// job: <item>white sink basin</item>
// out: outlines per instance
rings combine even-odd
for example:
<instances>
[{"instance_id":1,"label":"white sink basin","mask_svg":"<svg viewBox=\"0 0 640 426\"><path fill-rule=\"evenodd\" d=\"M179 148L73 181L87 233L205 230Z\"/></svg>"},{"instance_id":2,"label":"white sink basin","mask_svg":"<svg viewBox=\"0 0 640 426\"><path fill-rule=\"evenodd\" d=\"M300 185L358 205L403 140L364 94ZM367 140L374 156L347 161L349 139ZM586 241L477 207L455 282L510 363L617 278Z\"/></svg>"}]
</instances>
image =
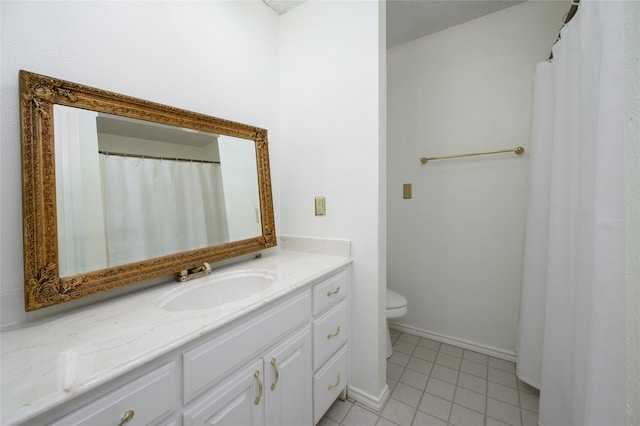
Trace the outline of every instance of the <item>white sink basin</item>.
<instances>
[{"instance_id":1,"label":"white sink basin","mask_svg":"<svg viewBox=\"0 0 640 426\"><path fill-rule=\"evenodd\" d=\"M251 269L210 275L180 284L178 288L159 298L156 303L157 307L170 311L204 310L227 304L259 297L265 290L269 290L274 284L276 276L274 271L259 269Z\"/></svg>"}]
</instances>

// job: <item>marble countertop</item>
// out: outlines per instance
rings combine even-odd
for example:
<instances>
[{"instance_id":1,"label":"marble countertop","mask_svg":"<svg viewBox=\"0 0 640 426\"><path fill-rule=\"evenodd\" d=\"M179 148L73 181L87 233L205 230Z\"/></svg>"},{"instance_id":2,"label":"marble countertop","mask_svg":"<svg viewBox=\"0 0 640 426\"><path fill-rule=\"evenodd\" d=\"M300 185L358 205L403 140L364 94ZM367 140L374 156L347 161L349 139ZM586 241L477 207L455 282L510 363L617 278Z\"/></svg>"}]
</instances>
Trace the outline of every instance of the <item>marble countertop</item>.
<instances>
[{"instance_id":1,"label":"marble countertop","mask_svg":"<svg viewBox=\"0 0 640 426\"><path fill-rule=\"evenodd\" d=\"M1 386L0 390L1 406L0 424L7 425L23 422L57 406L114 378L173 350L297 289L307 286L319 278L350 263L349 256L299 251L294 243L295 250L279 250L263 254L262 258L226 266L213 271L208 277L215 279L216 275L256 268L266 270L275 276L275 284L258 296L208 309L171 312L160 307L162 299L179 287L190 283L167 283L56 316L46 321L1 333Z\"/></svg>"}]
</instances>

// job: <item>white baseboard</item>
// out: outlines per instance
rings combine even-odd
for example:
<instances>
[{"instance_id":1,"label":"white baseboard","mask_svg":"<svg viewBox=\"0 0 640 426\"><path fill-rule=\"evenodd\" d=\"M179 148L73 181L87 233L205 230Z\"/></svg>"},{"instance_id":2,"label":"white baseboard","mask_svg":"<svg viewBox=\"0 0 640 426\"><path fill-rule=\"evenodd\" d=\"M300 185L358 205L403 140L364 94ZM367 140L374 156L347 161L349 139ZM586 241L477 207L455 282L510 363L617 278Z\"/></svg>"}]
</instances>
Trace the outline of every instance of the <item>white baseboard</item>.
<instances>
[{"instance_id":1,"label":"white baseboard","mask_svg":"<svg viewBox=\"0 0 640 426\"><path fill-rule=\"evenodd\" d=\"M489 346L479 344L475 342L465 340L436 333L397 323L389 322L389 328L431 339L443 343L449 344L473 351L505 360L515 362L517 357L516 353L513 351L507 351Z\"/></svg>"},{"instance_id":2,"label":"white baseboard","mask_svg":"<svg viewBox=\"0 0 640 426\"><path fill-rule=\"evenodd\" d=\"M372 409L378 413L382 412L383 409L390 395L389 389L388 385L385 384L384 388L379 396L375 397L354 387L350 385L348 391L348 398L353 400L366 407Z\"/></svg>"}]
</instances>

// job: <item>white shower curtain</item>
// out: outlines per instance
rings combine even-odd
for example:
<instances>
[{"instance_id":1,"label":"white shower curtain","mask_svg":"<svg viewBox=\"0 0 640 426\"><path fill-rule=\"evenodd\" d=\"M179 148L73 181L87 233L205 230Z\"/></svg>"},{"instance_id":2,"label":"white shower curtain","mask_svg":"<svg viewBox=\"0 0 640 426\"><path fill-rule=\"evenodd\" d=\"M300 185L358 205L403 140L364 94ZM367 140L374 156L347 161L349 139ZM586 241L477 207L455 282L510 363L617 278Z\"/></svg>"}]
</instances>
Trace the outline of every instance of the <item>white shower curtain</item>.
<instances>
[{"instance_id":1,"label":"white shower curtain","mask_svg":"<svg viewBox=\"0 0 640 426\"><path fill-rule=\"evenodd\" d=\"M539 421L541 425L626 425L625 336L623 139L624 135L624 99L623 2L583 0L575 17L561 32L562 38L553 48L553 63L540 65L537 71L532 134L529 205L519 340L518 373L524 380L541 387Z\"/></svg>"},{"instance_id":2,"label":"white shower curtain","mask_svg":"<svg viewBox=\"0 0 640 426\"><path fill-rule=\"evenodd\" d=\"M109 257L109 265L113 266L213 245L228 241L228 231L222 182L219 165L180 161L147 159L109 155L100 155L104 174L104 188Z\"/></svg>"}]
</instances>

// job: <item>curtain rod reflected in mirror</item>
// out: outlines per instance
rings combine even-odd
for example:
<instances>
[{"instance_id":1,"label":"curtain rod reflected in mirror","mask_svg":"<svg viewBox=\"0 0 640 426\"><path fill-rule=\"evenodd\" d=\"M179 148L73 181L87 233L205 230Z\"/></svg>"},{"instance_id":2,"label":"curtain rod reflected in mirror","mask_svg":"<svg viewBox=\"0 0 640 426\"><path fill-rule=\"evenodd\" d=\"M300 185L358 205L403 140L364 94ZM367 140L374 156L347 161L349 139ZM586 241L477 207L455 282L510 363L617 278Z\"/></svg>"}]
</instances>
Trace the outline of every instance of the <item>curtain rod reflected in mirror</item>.
<instances>
[{"instance_id":1,"label":"curtain rod reflected in mirror","mask_svg":"<svg viewBox=\"0 0 640 426\"><path fill-rule=\"evenodd\" d=\"M24 238L25 305L27 311L65 302L178 272L206 262L211 263L254 252L276 245L269 165L267 130L24 71L20 71ZM127 158L113 156L107 161L98 151L127 153ZM160 186L148 187L144 173L156 176ZM184 159L188 162L158 161L150 157ZM189 220L169 222L169 210L178 219L189 215ZM148 204L144 198L164 199L164 204ZM130 195L118 201L115 195L124 192ZM183 212L174 211L177 205L188 206ZM202 195L185 200L186 193ZM178 187L173 182L183 180L185 187ZM150 163L141 168L135 164L142 161ZM144 175L138 179L133 171ZM134 233L146 229L145 235ZM210 205L205 211L200 205ZM159 168L152 163L163 163Z\"/></svg>"},{"instance_id":2,"label":"curtain rod reflected in mirror","mask_svg":"<svg viewBox=\"0 0 640 426\"><path fill-rule=\"evenodd\" d=\"M220 164L220 161L211 161L195 159L183 158L175 158L169 157L155 156L140 154L132 154L117 152L102 151L98 151L98 153L108 156L110 155L115 156L137 158L146 159L163 160L172 161L191 162L195 162L205 164Z\"/></svg>"}]
</instances>

